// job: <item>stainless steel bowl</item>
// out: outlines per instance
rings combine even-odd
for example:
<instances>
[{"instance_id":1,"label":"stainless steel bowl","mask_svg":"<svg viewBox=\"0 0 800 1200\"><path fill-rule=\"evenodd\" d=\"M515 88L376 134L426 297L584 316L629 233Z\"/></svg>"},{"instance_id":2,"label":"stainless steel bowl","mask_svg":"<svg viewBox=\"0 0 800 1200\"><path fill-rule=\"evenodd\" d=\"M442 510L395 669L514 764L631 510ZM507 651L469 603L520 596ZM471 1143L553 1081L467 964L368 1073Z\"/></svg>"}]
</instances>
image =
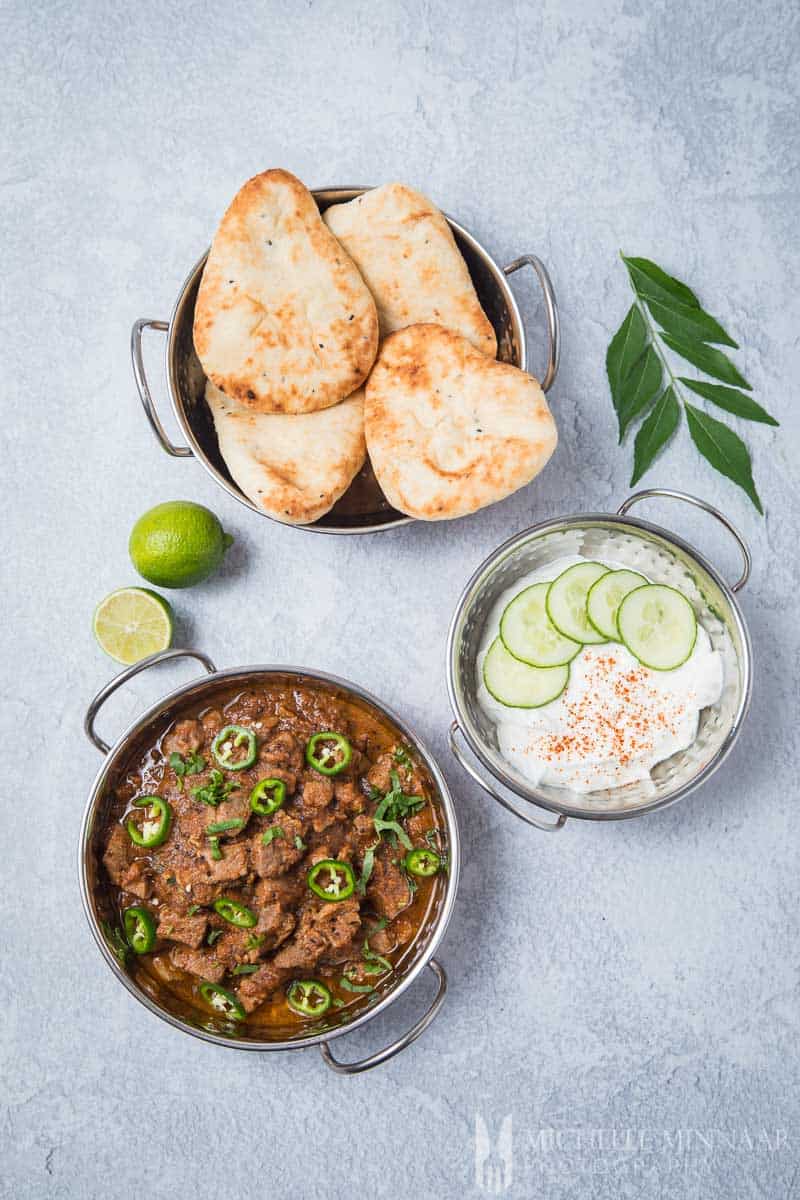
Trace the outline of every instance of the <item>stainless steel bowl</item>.
<instances>
[{"instance_id":1,"label":"stainless steel bowl","mask_svg":"<svg viewBox=\"0 0 800 1200\"><path fill-rule=\"evenodd\" d=\"M722 764L737 739L750 703L752 685L751 646L744 620L734 596L745 584L750 574L751 556L742 536L721 512L693 496L667 489L650 489L631 496L615 514L586 514L544 522L525 530L505 542L481 564L464 589L450 627L447 654L449 695L455 718L450 731L451 750L467 773L493 798L529 824L546 831L560 830L568 817L596 820L616 820L640 815L668 806L692 792ZM618 561L647 574L652 580L677 586L692 603L698 619L723 657L724 687L719 703L702 710L695 744L658 765L651 773L652 781L585 795L553 786L533 786L500 755L495 726L477 702L476 660L485 622L499 595L525 574L566 554ZM668 497L685 501L715 516L735 537L745 561L742 576L729 587L699 551L665 528L626 516L632 506L649 497ZM457 737L459 729L475 757L494 778L488 781L465 754ZM554 823L533 815L539 808L559 815ZM525 803L521 808L497 784Z\"/></svg>"},{"instance_id":2,"label":"stainless steel bowl","mask_svg":"<svg viewBox=\"0 0 800 1200\"><path fill-rule=\"evenodd\" d=\"M206 379L194 349L192 332L196 297L208 251L195 264L180 291L169 321L142 319L135 321L131 337L132 365L141 401L159 445L174 457L196 457L217 483L231 496L264 518L268 516L248 499L234 482L219 452L213 421L204 397ZM542 288L548 340L547 361L542 377L542 387L546 393L557 375L560 350L559 323L555 298L547 270L538 258L527 253L501 268L473 235L451 218L447 217L484 309L496 332L499 359L528 371L529 358L524 323L507 278L526 265L533 269ZM368 463L345 494L328 514L307 528L315 532L340 534L367 533L392 528L413 520L389 506ZM146 328L166 333L166 380L173 413L189 444L185 446L174 445L162 425L152 397L144 365L142 339ZM334 203L346 202L370 189L363 187L337 187L312 191L321 212Z\"/></svg>"},{"instance_id":3,"label":"stainless steel bowl","mask_svg":"<svg viewBox=\"0 0 800 1200\"><path fill-rule=\"evenodd\" d=\"M94 939L113 974L147 1010L184 1032L219 1045L249 1050L266 1051L298 1049L318 1045L328 1066L339 1073L354 1074L381 1064L411 1044L429 1025L442 1007L446 989L446 975L441 965L433 957L444 936L451 915L457 891L460 862L460 841L455 811L445 779L427 748L398 716L362 688L335 676L288 666L254 666L218 671L207 656L194 650L173 649L152 656L121 672L95 696L88 708L84 726L88 737L105 757L91 790L82 823L79 847L79 879L84 908ZM444 818L450 865L433 912L405 960L373 1005L348 1016L346 1010L332 1012L322 1027L312 1033L281 1041L221 1030L191 1023L167 1008L168 997L148 993L119 962L102 931L102 877L95 835L108 794L133 744L168 721L172 713L189 703L211 703L218 694L240 684L244 690L260 682L291 679L361 702L394 725L415 749L437 787L436 801ZM95 719L105 701L122 685L152 665L184 657L200 661L207 674L182 685L158 701L123 733L112 748L95 732ZM393 1043L364 1059L347 1063L334 1058L329 1043L377 1016L411 986L427 967L437 982L436 996L421 1019Z\"/></svg>"}]
</instances>

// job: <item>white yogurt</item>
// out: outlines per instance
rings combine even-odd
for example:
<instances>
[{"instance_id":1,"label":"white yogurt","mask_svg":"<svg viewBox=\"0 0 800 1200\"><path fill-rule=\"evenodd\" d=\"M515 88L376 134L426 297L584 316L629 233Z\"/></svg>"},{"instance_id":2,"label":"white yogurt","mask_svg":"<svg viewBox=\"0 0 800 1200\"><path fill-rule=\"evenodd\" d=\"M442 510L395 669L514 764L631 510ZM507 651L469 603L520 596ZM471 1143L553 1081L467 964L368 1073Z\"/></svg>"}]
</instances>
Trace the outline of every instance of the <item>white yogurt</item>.
<instances>
[{"instance_id":1,"label":"white yogurt","mask_svg":"<svg viewBox=\"0 0 800 1200\"><path fill-rule=\"evenodd\" d=\"M692 654L684 664L672 671L655 671L643 666L621 643L586 645L570 665L570 681L560 697L541 708L517 709L502 705L489 694L483 681L483 661L489 647L499 633L500 617L511 599L532 583L553 580L571 565L588 560L577 555L559 559L523 577L499 597L487 620L477 661L479 702L496 725L499 748L504 758L535 785L548 784L587 793L649 779L653 766L691 745L697 736L699 712L719 699L723 688L723 657L713 649L707 632L698 623L697 638ZM602 561L611 569L624 569L624 564Z\"/></svg>"}]
</instances>

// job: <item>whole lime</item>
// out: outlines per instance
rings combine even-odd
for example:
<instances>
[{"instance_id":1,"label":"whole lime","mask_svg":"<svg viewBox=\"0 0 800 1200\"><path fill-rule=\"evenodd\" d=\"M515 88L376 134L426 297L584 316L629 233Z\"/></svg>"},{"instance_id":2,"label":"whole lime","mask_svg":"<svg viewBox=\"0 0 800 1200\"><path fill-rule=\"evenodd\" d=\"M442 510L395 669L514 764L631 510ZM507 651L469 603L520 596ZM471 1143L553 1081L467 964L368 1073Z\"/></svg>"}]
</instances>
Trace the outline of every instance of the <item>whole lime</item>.
<instances>
[{"instance_id":1,"label":"whole lime","mask_svg":"<svg viewBox=\"0 0 800 1200\"><path fill-rule=\"evenodd\" d=\"M133 527L129 541L129 553L134 566L140 575L152 583L165 588L180 588L189 587L204 580L218 568L233 538L224 532L218 518L205 507L189 501L172 501L157 505L143 514Z\"/></svg>"}]
</instances>

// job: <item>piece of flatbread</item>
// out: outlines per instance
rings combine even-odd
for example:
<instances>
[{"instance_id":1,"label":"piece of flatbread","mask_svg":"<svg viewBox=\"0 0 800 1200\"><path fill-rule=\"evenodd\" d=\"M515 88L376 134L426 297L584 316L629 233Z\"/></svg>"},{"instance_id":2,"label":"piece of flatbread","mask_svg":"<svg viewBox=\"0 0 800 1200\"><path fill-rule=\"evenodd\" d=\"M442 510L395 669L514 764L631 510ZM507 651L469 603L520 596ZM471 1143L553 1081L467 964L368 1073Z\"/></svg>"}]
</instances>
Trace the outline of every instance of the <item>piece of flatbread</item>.
<instances>
[{"instance_id":1,"label":"piece of flatbread","mask_svg":"<svg viewBox=\"0 0 800 1200\"><path fill-rule=\"evenodd\" d=\"M478 349L493 358L498 354L495 333L481 306L465 262L457 246L446 218L425 196L400 183L389 183L367 192L349 202L329 207L324 214L325 222L354 261L376 300L382 337L410 325L428 322L443 325L463 335Z\"/></svg>"},{"instance_id":2,"label":"piece of flatbread","mask_svg":"<svg viewBox=\"0 0 800 1200\"><path fill-rule=\"evenodd\" d=\"M546 464L557 444L557 429L537 379L515 367L489 359L462 336L438 325L413 325L386 338L366 386L365 427L368 451L379 484L390 503L402 512L425 521L460 517L505 497L531 481Z\"/></svg>"},{"instance_id":3,"label":"piece of flatbread","mask_svg":"<svg viewBox=\"0 0 800 1200\"><path fill-rule=\"evenodd\" d=\"M230 397L258 412L306 413L331 406L353 393L365 379L377 353L378 325L374 300L354 264L324 224L312 195L301 182L287 171L273 168L249 180L237 194L220 222L201 280L194 313L194 344L206 376Z\"/></svg>"},{"instance_id":4,"label":"piece of flatbread","mask_svg":"<svg viewBox=\"0 0 800 1200\"><path fill-rule=\"evenodd\" d=\"M360 389L337 406L313 413L295 415L255 413L229 398L207 381L205 395L213 417L221 454L233 479L255 506L275 519L290 524L309 524L327 513L344 493L365 462L366 452L363 422L364 388Z\"/></svg>"}]
</instances>

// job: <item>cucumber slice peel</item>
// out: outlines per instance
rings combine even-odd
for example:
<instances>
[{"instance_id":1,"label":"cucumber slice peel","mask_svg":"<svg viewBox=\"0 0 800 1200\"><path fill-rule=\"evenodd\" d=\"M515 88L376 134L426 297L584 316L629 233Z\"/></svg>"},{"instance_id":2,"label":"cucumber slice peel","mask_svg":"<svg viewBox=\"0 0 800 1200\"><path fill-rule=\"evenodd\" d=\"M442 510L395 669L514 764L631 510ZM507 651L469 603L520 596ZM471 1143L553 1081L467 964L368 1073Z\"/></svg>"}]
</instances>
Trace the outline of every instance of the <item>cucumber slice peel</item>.
<instances>
[{"instance_id":1,"label":"cucumber slice peel","mask_svg":"<svg viewBox=\"0 0 800 1200\"><path fill-rule=\"evenodd\" d=\"M503 612L500 622L500 637L506 649L517 659L531 666L542 668L548 668L567 664L579 654L582 644L562 635L548 617L546 609L546 598L550 586L548 582L540 582L527 587L512 599Z\"/></svg>"},{"instance_id":2,"label":"cucumber slice peel","mask_svg":"<svg viewBox=\"0 0 800 1200\"><path fill-rule=\"evenodd\" d=\"M568 684L570 672L568 665L540 668L531 666L512 656L498 636L490 646L483 664L483 680L487 690L493 698L506 707L527 709L540 707L551 702L560 696Z\"/></svg>"},{"instance_id":3,"label":"cucumber slice peel","mask_svg":"<svg viewBox=\"0 0 800 1200\"><path fill-rule=\"evenodd\" d=\"M641 664L651 669L661 671L674 670L686 662L691 655L697 638L697 620L692 606L682 593L671 587L659 584L647 584L628 593L619 607L617 621L620 639Z\"/></svg>"},{"instance_id":4,"label":"cucumber slice peel","mask_svg":"<svg viewBox=\"0 0 800 1200\"><path fill-rule=\"evenodd\" d=\"M599 644L609 640L590 624L586 610L588 591L602 576L609 573L609 568L600 562L584 561L567 568L549 587L546 598L546 610L552 624L566 637L584 644Z\"/></svg>"},{"instance_id":5,"label":"cucumber slice peel","mask_svg":"<svg viewBox=\"0 0 800 1200\"><path fill-rule=\"evenodd\" d=\"M637 588L648 584L648 580L640 574L631 570L612 570L602 576L592 585L587 595L586 611L590 624L608 640L618 640L617 615L620 604L627 594Z\"/></svg>"}]
</instances>

